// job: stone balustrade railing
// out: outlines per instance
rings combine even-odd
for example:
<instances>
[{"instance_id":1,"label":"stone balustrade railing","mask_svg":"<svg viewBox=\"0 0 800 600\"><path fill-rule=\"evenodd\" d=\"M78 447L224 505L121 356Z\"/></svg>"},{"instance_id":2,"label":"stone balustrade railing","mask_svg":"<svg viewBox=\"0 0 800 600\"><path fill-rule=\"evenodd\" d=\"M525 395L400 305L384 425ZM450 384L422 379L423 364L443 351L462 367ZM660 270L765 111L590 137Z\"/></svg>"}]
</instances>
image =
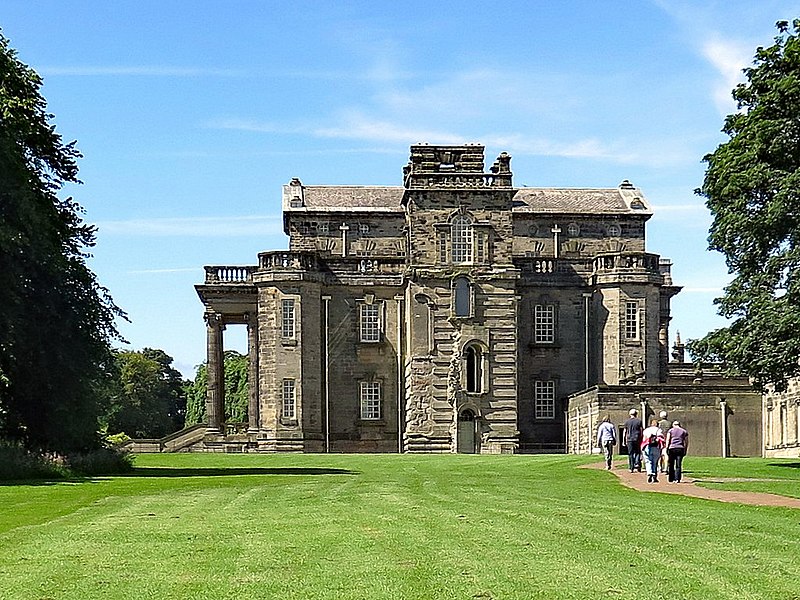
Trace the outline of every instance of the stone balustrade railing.
<instances>
[{"instance_id":1,"label":"stone balustrade railing","mask_svg":"<svg viewBox=\"0 0 800 600\"><path fill-rule=\"evenodd\" d=\"M205 283L210 284L251 283L253 280L253 274L257 268L256 266L205 266Z\"/></svg>"},{"instance_id":2,"label":"stone balustrade railing","mask_svg":"<svg viewBox=\"0 0 800 600\"><path fill-rule=\"evenodd\" d=\"M627 253L602 254L595 257L594 262L595 273L600 274L625 271L637 272L663 275L658 255L642 252L629 252Z\"/></svg>"},{"instance_id":3,"label":"stone balustrade railing","mask_svg":"<svg viewBox=\"0 0 800 600\"><path fill-rule=\"evenodd\" d=\"M468 188L485 188L512 187L512 179L511 174L505 174L499 175L483 173L425 173L423 174L413 174L409 176L405 187L412 189L441 188L463 189Z\"/></svg>"},{"instance_id":4,"label":"stone balustrade railing","mask_svg":"<svg viewBox=\"0 0 800 600\"><path fill-rule=\"evenodd\" d=\"M293 270L314 271L319 269L317 255L307 252L287 251L271 251L259 253L259 267L263 270Z\"/></svg>"}]
</instances>

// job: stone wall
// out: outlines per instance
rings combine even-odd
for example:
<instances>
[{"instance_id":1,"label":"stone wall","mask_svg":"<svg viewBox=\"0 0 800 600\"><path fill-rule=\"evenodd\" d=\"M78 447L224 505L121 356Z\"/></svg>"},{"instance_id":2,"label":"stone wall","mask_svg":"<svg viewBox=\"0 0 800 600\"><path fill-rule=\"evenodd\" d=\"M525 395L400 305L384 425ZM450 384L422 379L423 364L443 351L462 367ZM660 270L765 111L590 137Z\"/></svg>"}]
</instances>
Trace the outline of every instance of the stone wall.
<instances>
[{"instance_id":1,"label":"stone wall","mask_svg":"<svg viewBox=\"0 0 800 600\"><path fill-rule=\"evenodd\" d=\"M735 384L721 385L652 385L598 386L574 395L569 399L568 452L578 454L599 453L599 448L595 448L597 427L605 414L610 415L612 423L620 427L628 417L629 410L635 407L646 422L657 417L662 409L668 413L668 421L678 420L690 435L689 454L701 456L760 456L762 452L761 419L761 397L745 381Z\"/></svg>"}]
</instances>

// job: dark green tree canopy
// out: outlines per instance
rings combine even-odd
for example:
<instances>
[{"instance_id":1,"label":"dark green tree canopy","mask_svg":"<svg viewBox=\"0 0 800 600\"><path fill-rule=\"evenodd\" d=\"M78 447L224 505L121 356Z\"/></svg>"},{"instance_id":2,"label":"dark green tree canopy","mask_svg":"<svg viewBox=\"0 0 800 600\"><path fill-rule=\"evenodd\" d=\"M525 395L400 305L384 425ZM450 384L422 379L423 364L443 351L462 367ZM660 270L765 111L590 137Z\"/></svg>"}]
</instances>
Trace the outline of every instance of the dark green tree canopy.
<instances>
[{"instance_id":1,"label":"dark green tree canopy","mask_svg":"<svg viewBox=\"0 0 800 600\"><path fill-rule=\"evenodd\" d=\"M184 381L180 373L172 367L173 359L162 350L146 348L141 351L119 350L115 352L115 373L107 388L105 407L101 420L109 434L123 433L134 438L158 438L183 428L186 403L184 388L188 382Z\"/></svg>"},{"instance_id":2,"label":"dark green tree canopy","mask_svg":"<svg viewBox=\"0 0 800 600\"><path fill-rule=\"evenodd\" d=\"M709 248L724 253L729 271L735 277L716 301L720 315L733 320L731 324L689 344L690 351L699 360L721 360L729 370L749 375L760 388L772 384L783 390L787 377L800 375L800 209L800 32L800 18L791 23L777 22L779 33L773 46L757 49L752 67L745 69L746 82L738 85L732 93L740 111L725 118L723 131L731 138L704 158L707 169L702 187L696 191L704 197L713 217L709 238Z\"/></svg>"},{"instance_id":3,"label":"dark green tree canopy","mask_svg":"<svg viewBox=\"0 0 800 600\"><path fill-rule=\"evenodd\" d=\"M0 437L20 440L32 447L68 452L96 445L99 408L98 388L113 364L109 341L117 336L113 319L121 313L86 264L87 250L95 244L95 229L82 221L80 206L71 199L57 196L65 184L77 183L79 153L73 143L64 143L51 121L44 98L40 95L41 77L19 61L7 39L0 34L0 308Z\"/></svg>"}]
</instances>

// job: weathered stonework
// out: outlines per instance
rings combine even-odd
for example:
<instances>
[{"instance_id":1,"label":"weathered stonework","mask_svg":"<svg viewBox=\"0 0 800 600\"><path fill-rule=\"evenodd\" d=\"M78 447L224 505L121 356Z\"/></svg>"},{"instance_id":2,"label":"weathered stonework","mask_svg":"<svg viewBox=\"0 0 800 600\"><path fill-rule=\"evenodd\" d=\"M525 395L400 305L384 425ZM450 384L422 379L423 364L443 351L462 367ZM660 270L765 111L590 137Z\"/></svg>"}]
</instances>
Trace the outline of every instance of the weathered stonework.
<instances>
[{"instance_id":1,"label":"weathered stonework","mask_svg":"<svg viewBox=\"0 0 800 600\"><path fill-rule=\"evenodd\" d=\"M771 389L763 396L763 417L764 447L765 457L800 457L800 379L794 378L787 381L787 391L779 393Z\"/></svg>"},{"instance_id":2,"label":"weathered stonework","mask_svg":"<svg viewBox=\"0 0 800 600\"><path fill-rule=\"evenodd\" d=\"M196 286L209 321L209 364L219 360L224 324L248 324L254 390L245 434L237 433L235 449L270 451L481 452L564 451L568 397L594 385L659 384L667 380L667 348L670 298L681 289L672 285L668 262L645 251L645 223L653 214L641 192L627 181L612 189L513 188L509 156L503 152L486 171L483 145L436 146L412 145L402 187L305 186L296 178L283 188L284 229L289 237L289 250L260 253L258 265L243 267L206 267L206 283ZM217 364L216 378L209 377L209 424L205 449L224 449L230 426L220 422L223 388Z\"/></svg>"}]
</instances>

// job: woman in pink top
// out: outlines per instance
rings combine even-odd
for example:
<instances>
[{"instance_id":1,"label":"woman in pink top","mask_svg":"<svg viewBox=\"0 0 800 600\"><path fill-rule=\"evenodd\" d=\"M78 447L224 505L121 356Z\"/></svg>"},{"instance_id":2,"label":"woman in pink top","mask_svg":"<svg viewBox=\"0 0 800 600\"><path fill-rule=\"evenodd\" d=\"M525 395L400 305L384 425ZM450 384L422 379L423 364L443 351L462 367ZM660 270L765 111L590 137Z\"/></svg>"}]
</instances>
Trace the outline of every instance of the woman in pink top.
<instances>
[{"instance_id":1,"label":"woman in pink top","mask_svg":"<svg viewBox=\"0 0 800 600\"><path fill-rule=\"evenodd\" d=\"M644 429L641 444L642 452L645 458L646 469L648 476L648 483L657 483L658 468L661 452L665 442L663 431L659 428L657 419L650 420L650 426Z\"/></svg>"}]
</instances>

